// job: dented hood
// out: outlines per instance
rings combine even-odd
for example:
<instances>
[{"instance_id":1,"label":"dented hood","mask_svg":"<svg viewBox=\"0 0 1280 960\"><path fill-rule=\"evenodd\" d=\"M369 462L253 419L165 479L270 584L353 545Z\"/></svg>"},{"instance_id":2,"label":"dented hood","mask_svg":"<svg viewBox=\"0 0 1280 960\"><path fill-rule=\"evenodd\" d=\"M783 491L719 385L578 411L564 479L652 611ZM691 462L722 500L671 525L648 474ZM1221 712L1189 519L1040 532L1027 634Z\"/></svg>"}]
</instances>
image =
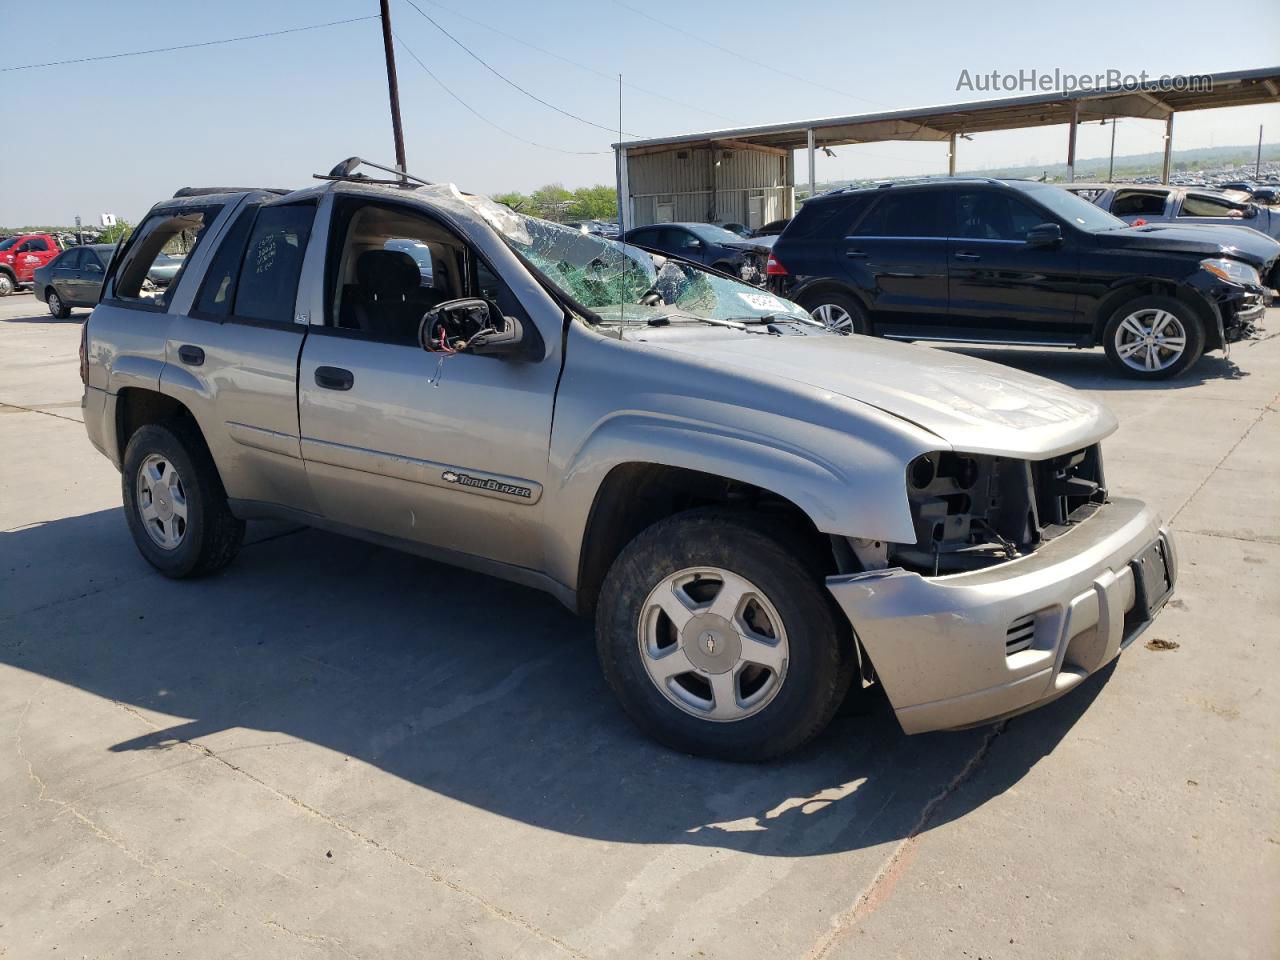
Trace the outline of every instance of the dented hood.
<instances>
[{"instance_id":1,"label":"dented hood","mask_svg":"<svg viewBox=\"0 0 1280 960\"><path fill-rule=\"evenodd\" d=\"M808 336L739 335L735 337L649 338L649 343L757 377L782 378L863 403L918 426L959 451L1035 459L1056 455L1094 443L1115 430L1118 423L1109 410L1083 393L1013 368L949 352L868 337L819 334Z\"/></svg>"}]
</instances>

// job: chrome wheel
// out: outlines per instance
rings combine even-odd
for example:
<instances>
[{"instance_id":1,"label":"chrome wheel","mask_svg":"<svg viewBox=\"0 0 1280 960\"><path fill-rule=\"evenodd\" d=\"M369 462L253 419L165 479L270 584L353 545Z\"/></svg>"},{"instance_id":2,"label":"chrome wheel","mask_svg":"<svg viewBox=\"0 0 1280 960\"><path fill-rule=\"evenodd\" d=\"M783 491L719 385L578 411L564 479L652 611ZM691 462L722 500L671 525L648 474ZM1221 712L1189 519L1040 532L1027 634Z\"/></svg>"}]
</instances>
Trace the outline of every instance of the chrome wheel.
<instances>
[{"instance_id":1,"label":"chrome wheel","mask_svg":"<svg viewBox=\"0 0 1280 960\"><path fill-rule=\"evenodd\" d=\"M837 304L823 304L814 308L811 312L811 316L823 324L829 331L846 335L853 333L853 319L849 312Z\"/></svg>"},{"instance_id":2,"label":"chrome wheel","mask_svg":"<svg viewBox=\"0 0 1280 960\"><path fill-rule=\"evenodd\" d=\"M1171 312L1156 308L1145 308L1130 314L1115 328L1114 343L1116 354L1125 365L1137 371L1146 373L1157 372L1167 369L1179 360L1188 345L1187 331L1180 320Z\"/></svg>"},{"instance_id":3,"label":"chrome wheel","mask_svg":"<svg viewBox=\"0 0 1280 960\"><path fill-rule=\"evenodd\" d=\"M144 529L155 544L166 550L174 550L181 544L187 531L187 499L181 478L171 462L161 455L151 454L145 458L139 469L136 482L137 506Z\"/></svg>"},{"instance_id":4,"label":"chrome wheel","mask_svg":"<svg viewBox=\"0 0 1280 960\"><path fill-rule=\"evenodd\" d=\"M0 297L7 296L13 292L14 288L14 281L6 274L0 272Z\"/></svg>"},{"instance_id":5,"label":"chrome wheel","mask_svg":"<svg viewBox=\"0 0 1280 960\"><path fill-rule=\"evenodd\" d=\"M664 578L649 594L641 608L638 637L641 660L650 679L667 700L686 713L708 721L725 722L741 720L760 712L775 697L785 680L789 656L787 636L777 609L754 584L742 577L717 567L685 569Z\"/></svg>"}]
</instances>

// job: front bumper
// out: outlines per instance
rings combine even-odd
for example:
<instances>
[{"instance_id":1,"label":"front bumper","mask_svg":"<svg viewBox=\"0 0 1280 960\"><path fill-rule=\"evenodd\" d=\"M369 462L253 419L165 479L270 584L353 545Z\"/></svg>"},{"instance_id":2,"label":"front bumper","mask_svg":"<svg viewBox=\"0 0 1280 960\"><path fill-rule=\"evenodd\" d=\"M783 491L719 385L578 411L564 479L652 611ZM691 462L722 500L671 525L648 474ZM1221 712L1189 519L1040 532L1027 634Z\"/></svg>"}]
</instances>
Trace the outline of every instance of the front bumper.
<instances>
[{"instance_id":1,"label":"front bumper","mask_svg":"<svg viewBox=\"0 0 1280 960\"><path fill-rule=\"evenodd\" d=\"M1145 627L1168 595L1161 588L1159 597L1136 562L1152 544L1160 543L1171 587L1177 580L1177 558L1172 538L1145 503L1116 498L1087 520L1025 557L975 572L928 578L901 568L827 578L828 588L848 618L871 661L905 733L966 727L1019 713L1053 700L1114 659Z\"/></svg>"}]
</instances>

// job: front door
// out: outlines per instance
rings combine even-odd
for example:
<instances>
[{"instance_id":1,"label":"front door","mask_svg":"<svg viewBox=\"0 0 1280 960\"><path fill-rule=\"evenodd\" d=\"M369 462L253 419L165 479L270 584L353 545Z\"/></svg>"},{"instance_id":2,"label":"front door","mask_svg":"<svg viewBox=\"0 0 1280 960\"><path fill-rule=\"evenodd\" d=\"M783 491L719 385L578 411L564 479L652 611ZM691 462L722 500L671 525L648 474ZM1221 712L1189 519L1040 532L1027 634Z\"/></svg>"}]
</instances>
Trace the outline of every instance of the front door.
<instances>
[{"instance_id":1,"label":"front door","mask_svg":"<svg viewBox=\"0 0 1280 960\"><path fill-rule=\"evenodd\" d=\"M949 248L950 334L954 338L1055 344L1074 343L1082 334L1076 312L1080 257L1073 231L1064 230L1064 241L1054 246L1035 246L1025 242L1030 229L1055 220L1045 211L1007 193L993 189L977 188L956 193Z\"/></svg>"},{"instance_id":2,"label":"front door","mask_svg":"<svg viewBox=\"0 0 1280 960\"><path fill-rule=\"evenodd\" d=\"M530 313L472 245L452 229L412 207L342 197L335 210L328 270L333 294L322 325L313 325L304 346L299 372L299 408L302 448L309 479L324 516L339 524L437 548L464 562L468 554L536 570L543 565L537 519L546 471L553 402L558 372L558 346L550 336L548 356L538 361L428 351L418 343L419 321L434 305L465 296L482 296L530 326ZM429 252L430 271L422 270L422 251ZM519 268L508 252L505 269ZM419 250L418 262L405 250Z\"/></svg>"}]
</instances>

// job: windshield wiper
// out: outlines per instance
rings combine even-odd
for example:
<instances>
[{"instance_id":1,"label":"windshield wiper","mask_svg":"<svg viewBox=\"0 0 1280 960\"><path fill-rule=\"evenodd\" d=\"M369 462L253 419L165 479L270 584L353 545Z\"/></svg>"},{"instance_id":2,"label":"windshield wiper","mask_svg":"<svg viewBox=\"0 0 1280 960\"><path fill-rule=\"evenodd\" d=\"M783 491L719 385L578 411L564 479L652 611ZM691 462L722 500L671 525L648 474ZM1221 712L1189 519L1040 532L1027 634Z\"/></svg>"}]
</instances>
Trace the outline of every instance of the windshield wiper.
<instances>
[{"instance_id":1,"label":"windshield wiper","mask_svg":"<svg viewBox=\"0 0 1280 960\"><path fill-rule=\"evenodd\" d=\"M680 319L704 323L741 330L747 330L747 325L736 320L686 315L674 315ZM671 324L673 314L650 318L646 323L650 326L666 326Z\"/></svg>"},{"instance_id":2,"label":"windshield wiper","mask_svg":"<svg viewBox=\"0 0 1280 960\"><path fill-rule=\"evenodd\" d=\"M749 316L726 318L729 320L747 323L754 323L767 324L793 322L806 324L825 328L825 325L809 316L768 314L761 316Z\"/></svg>"}]
</instances>

